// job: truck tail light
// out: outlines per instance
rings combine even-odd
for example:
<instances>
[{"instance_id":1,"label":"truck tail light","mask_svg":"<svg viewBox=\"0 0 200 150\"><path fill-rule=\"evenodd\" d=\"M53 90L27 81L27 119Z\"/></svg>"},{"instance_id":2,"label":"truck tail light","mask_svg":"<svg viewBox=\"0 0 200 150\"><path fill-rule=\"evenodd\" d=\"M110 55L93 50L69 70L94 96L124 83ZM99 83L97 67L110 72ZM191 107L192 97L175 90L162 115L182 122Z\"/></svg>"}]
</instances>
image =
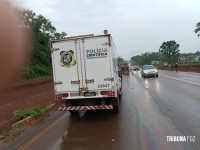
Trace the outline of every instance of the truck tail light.
<instances>
[{"instance_id":1,"label":"truck tail light","mask_svg":"<svg viewBox=\"0 0 200 150\"><path fill-rule=\"evenodd\" d=\"M100 91L100 94L103 95L108 95L109 91Z\"/></svg>"},{"instance_id":2,"label":"truck tail light","mask_svg":"<svg viewBox=\"0 0 200 150\"><path fill-rule=\"evenodd\" d=\"M107 95L113 97L111 96L115 96L115 92L113 91L100 91L100 94L103 95Z\"/></svg>"},{"instance_id":3,"label":"truck tail light","mask_svg":"<svg viewBox=\"0 0 200 150\"><path fill-rule=\"evenodd\" d=\"M63 93L55 95L55 100L60 100L64 97L68 97L70 95L67 93Z\"/></svg>"},{"instance_id":4,"label":"truck tail light","mask_svg":"<svg viewBox=\"0 0 200 150\"><path fill-rule=\"evenodd\" d=\"M68 93L64 93L63 92L62 97L68 97L70 95Z\"/></svg>"},{"instance_id":5,"label":"truck tail light","mask_svg":"<svg viewBox=\"0 0 200 150\"><path fill-rule=\"evenodd\" d=\"M59 94L57 95L55 95L55 100L61 100L62 98Z\"/></svg>"}]
</instances>

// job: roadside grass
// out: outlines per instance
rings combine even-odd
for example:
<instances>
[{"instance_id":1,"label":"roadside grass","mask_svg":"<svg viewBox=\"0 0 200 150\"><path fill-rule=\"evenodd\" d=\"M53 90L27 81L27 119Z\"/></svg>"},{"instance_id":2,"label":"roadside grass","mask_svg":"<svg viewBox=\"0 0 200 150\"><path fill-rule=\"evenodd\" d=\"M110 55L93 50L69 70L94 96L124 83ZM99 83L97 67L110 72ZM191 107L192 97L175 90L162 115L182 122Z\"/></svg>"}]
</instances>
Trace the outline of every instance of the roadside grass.
<instances>
[{"instance_id":1,"label":"roadside grass","mask_svg":"<svg viewBox=\"0 0 200 150\"><path fill-rule=\"evenodd\" d=\"M200 66L200 63L180 63L179 66Z\"/></svg>"},{"instance_id":2,"label":"roadside grass","mask_svg":"<svg viewBox=\"0 0 200 150\"><path fill-rule=\"evenodd\" d=\"M30 121L28 124L26 121L23 124L23 119L25 119L29 117L37 117L32 120L36 122L37 122L41 120L42 115L45 115L46 112L50 111L53 104L54 103L46 103L48 104L38 105L38 106L26 109L14 111L13 114L13 116L18 118L18 124L14 124L10 130L2 135L0 135L0 145L2 142L5 143L11 141L16 137L19 135L31 125ZM21 123L19 122L22 121ZM34 122L33 123L34 125Z\"/></svg>"},{"instance_id":3,"label":"roadside grass","mask_svg":"<svg viewBox=\"0 0 200 150\"><path fill-rule=\"evenodd\" d=\"M17 110L13 112L13 116L19 118L17 119L22 120L28 117L32 116L37 117L35 116L40 116L44 113L46 109L50 104L44 104L42 105L38 105L38 106L27 109L21 110Z\"/></svg>"}]
</instances>

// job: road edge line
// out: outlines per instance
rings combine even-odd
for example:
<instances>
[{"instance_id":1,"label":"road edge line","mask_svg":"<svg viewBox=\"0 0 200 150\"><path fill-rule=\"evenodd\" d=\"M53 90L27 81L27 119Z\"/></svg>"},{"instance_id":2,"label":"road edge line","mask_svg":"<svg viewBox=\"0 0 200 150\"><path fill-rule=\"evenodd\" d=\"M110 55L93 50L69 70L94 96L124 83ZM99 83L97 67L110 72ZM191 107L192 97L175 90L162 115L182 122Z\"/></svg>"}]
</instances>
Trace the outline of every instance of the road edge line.
<instances>
[{"instance_id":1,"label":"road edge line","mask_svg":"<svg viewBox=\"0 0 200 150\"><path fill-rule=\"evenodd\" d=\"M46 128L42 130L38 133L35 135L30 139L18 148L16 149L19 150L25 150L31 145L44 135L51 129L55 126L69 114L67 113L65 113L61 116L51 124L46 127Z\"/></svg>"}]
</instances>

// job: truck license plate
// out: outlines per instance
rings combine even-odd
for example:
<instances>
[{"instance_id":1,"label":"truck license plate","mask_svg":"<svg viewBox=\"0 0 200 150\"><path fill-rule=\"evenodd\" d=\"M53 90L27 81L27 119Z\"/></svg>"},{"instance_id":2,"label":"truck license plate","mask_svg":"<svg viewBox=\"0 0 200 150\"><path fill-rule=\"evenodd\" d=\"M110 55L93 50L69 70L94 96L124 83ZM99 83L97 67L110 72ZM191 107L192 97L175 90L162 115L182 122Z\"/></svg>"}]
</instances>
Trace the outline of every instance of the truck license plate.
<instances>
[{"instance_id":1,"label":"truck license plate","mask_svg":"<svg viewBox=\"0 0 200 150\"><path fill-rule=\"evenodd\" d=\"M85 92L84 95L85 97L96 96L96 92Z\"/></svg>"}]
</instances>

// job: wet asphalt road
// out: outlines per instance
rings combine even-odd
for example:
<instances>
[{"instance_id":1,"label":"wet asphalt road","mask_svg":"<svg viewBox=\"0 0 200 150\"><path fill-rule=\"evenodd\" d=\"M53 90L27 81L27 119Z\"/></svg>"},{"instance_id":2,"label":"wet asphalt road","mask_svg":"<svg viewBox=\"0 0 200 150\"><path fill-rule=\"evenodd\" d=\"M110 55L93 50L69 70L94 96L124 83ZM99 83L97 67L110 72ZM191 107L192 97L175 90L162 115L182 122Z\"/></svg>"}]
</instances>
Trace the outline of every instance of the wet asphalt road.
<instances>
[{"instance_id":1,"label":"wet asphalt road","mask_svg":"<svg viewBox=\"0 0 200 150\"><path fill-rule=\"evenodd\" d=\"M120 112L116 113L111 111L95 111L79 112L79 114L70 115L68 112L54 112L37 125L26 131L12 142L0 148L3 149L10 149L47 150L61 149L66 150L120 150L200 150L200 74L167 72L161 70L158 78L142 78L139 72L135 72L134 75L126 76L123 77L123 94L120 105ZM195 136L195 142L167 142L167 136Z\"/></svg>"}]
</instances>

